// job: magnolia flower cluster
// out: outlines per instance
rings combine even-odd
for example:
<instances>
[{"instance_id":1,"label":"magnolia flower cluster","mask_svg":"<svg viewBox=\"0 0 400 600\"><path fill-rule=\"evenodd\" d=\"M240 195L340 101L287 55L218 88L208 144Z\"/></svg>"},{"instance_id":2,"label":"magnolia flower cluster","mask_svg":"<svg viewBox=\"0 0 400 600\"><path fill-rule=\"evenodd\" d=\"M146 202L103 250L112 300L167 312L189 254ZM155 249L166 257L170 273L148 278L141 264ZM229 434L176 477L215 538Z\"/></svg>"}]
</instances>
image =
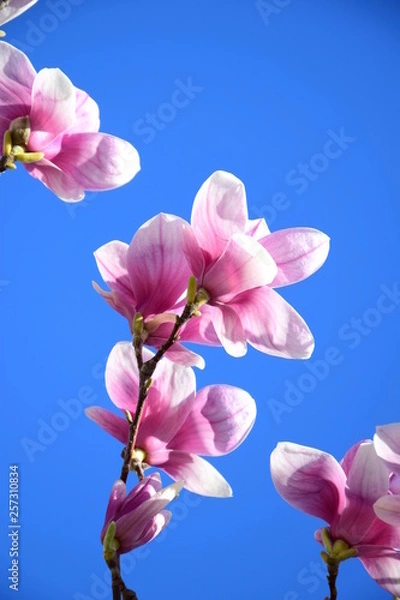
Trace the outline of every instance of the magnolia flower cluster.
<instances>
[{"instance_id":1,"label":"magnolia flower cluster","mask_svg":"<svg viewBox=\"0 0 400 600\"><path fill-rule=\"evenodd\" d=\"M190 224L178 216L161 214L146 222L137 232L129 245L120 241L112 241L97 250L95 256L100 273L111 291L104 291L95 283L95 288L112 307L127 318L132 330L135 313L140 313L144 319L144 340L147 345L159 348L169 336L177 313L183 309L189 277L195 275L197 283L197 290L203 299L200 317L191 319L180 333L180 341L217 346L221 344L231 356L240 357L246 353L247 343L264 353L287 358L308 358L314 349L314 339L304 320L274 289L300 281L311 275L325 262L329 249L329 237L313 228L293 228L270 233L264 219L249 220L248 215L245 188L242 182L230 173L219 171L211 175L200 188L194 201ZM204 366L203 360L178 342L166 354L171 360L187 366Z\"/></svg>"},{"instance_id":2,"label":"magnolia flower cluster","mask_svg":"<svg viewBox=\"0 0 400 600\"><path fill-rule=\"evenodd\" d=\"M328 528L319 529L315 534L316 540L324 545L326 550L323 555L327 561L341 561L351 557L358 557L371 577L382 587L395 596L400 596L400 423L378 427L374 440L361 441L349 449L340 463L328 453L316 449L287 442L279 443L271 456L271 475L277 491L288 503L306 513L321 519L328 524Z\"/></svg>"},{"instance_id":3,"label":"magnolia flower cluster","mask_svg":"<svg viewBox=\"0 0 400 600\"><path fill-rule=\"evenodd\" d=\"M211 175L195 196L190 224L176 215L160 214L140 227L129 245L120 241L109 242L94 252L98 268L110 292L93 285L110 306L127 318L131 333L135 334L136 318L141 318L141 343L159 349L169 338L177 317L186 306L189 280L195 276L195 288L192 292L200 308L179 331L179 337L158 365L148 393L132 455L145 468L152 466L162 470L190 491L207 496L228 497L233 495L229 483L204 457L217 457L233 451L244 441L255 421L257 407L252 397L242 389L227 385L210 385L196 392L194 366L204 367L204 359L184 346L184 342L223 346L229 354L238 357L246 353L247 342L262 352L289 358L307 358L313 350L313 338L304 320L274 289L306 278L323 265L329 250L329 238L318 230L307 228L290 229L271 233L263 219L248 219L246 196L243 183L230 173L220 171ZM130 342L120 342L113 349L108 359L105 376L107 391L114 405L121 411L120 415L100 406L86 409L87 416L127 447L131 427L125 415L136 413L139 393L139 371L134 348ZM149 361L154 355L149 349L143 348L143 361Z\"/></svg>"},{"instance_id":4,"label":"magnolia flower cluster","mask_svg":"<svg viewBox=\"0 0 400 600\"><path fill-rule=\"evenodd\" d=\"M99 406L88 407L85 414L124 446L122 455L140 466L139 483L127 492L125 480L118 479L112 487L101 535L105 558L113 576L113 591L133 594L120 578L118 556L154 539L167 524L172 514L164 508L177 496L182 487L204 496L231 497L230 484L205 457L218 457L232 452L245 440L256 419L256 402L246 391L230 385L213 384L196 391L195 366L204 368L203 358L185 346L186 342L223 347L230 356L240 357L246 354L248 344L264 353L285 358L307 359L314 349L314 339L304 319L274 290L306 279L321 267L329 252L329 237L315 229L303 227L270 232L264 219L249 219L244 184L231 173L216 171L202 184L194 200L190 223L175 215L159 214L139 227L130 244L111 240L95 252L96 263L108 290L94 283L94 287L107 303L127 319L134 342L119 342L112 350L106 363L106 389L119 414ZM324 547L322 555L329 567L357 555L372 578L394 596L400 596L400 423L378 427L374 440L360 441L348 451L340 463L323 451L291 443L279 443L271 456L271 475L277 491L289 504L328 523L314 535ZM140 170L139 154L129 142L100 131L99 109L95 101L57 68L46 68L37 72L25 54L6 42L0 42L0 138L3 142L0 172L15 169L18 163L65 202L81 201L86 190L109 190L128 183ZM151 362L155 355L146 345L158 350L168 343L168 350L146 383L145 403L138 411L142 382L139 362ZM35 4L37 0L0 0L0 26L8 22ZM175 481L163 489L159 473L142 474L149 467L157 467ZM195 307L170 344L178 318L189 305ZM132 415L139 416L134 437Z\"/></svg>"}]
</instances>

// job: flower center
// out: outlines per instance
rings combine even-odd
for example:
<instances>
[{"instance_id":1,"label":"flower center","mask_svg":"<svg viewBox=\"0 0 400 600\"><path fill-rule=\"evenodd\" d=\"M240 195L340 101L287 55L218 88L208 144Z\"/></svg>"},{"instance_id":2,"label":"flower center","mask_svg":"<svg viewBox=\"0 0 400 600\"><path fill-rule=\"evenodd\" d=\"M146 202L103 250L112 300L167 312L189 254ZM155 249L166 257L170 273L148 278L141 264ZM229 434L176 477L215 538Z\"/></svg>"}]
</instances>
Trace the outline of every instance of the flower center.
<instances>
[{"instance_id":1,"label":"flower center","mask_svg":"<svg viewBox=\"0 0 400 600\"><path fill-rule=\"evenodd\" d=\"M29 140L31 130L29 116L15 118L10 124L10 128L4 133L3 148L3 155L0 159L0 172L10 169L16 169L15 161L19 161L23 163L33 163L42 160L45 155L41 152L33 152L27 151L27 147ZM4 7L0 4L0 9Z\"/></svg>"},{"instance_id":2,"label":"flower center","mask_svg":"<svg viewBox=\"0 0 400 600\"><path fill-rule=\"evenodd\" d=\"M346 542L340 539L333 542L330 536L328 528L322 528L321 535L323 544L326 550L321 552L321 556L325 563L329 565L337 565L341 562L350 558L357 556L358 552L357 548L351 546Z\"/></svg>"}]
</instances>

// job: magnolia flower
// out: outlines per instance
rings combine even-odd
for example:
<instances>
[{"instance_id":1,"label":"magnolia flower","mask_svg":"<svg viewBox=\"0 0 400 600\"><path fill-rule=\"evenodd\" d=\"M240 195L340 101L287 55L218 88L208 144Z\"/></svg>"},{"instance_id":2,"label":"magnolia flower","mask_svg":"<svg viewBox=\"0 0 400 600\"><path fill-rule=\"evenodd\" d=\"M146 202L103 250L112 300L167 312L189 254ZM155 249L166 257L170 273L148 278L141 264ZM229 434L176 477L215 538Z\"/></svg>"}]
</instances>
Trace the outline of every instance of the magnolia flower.
<instances>
[{"instance_id":1,"label":"magnolia flower","mask_svg":"<svg viewBox=\"0 0 400 600\"><path fill-rule=\"evenodd\" d=\"M329 249L329 238L318 230L307 228L295 228L270 233L264 219L249 220L244 184L229 172L217 171L204 182L194 200L191 218L191 226L198 242L185 245L185 255L198 282L198 287L208 295L208 301L201 310L203 316L198 320L192 319L184 329L181 339L201 343L223 345L227 352L234 356L242 356L246 351L246 342L265 353L288 358L308 358L314 349L314 340L303 319L273 288L301 281L319 269L326 259Z\"/></svg>"},{"instance_id":2,"label":"magnolia flower","mask_svg":"<svg viewBox=\"0 0 400 600\"><path fill-rule=\"evenodd\" d=\"M110 524L115 522L115 531L113 537L114 550L119 554L126 553L153 540L164 528L170 522L171 512L163 509L167 504L177 497L182 487L183 482L177 482L163 489L159 473L154 473L138 483L127 495L125 482L118 480L113 485L108 504L103 528L101 532L101 540L103 544Z\"/></svg>"},{"instance_id":3,"label":"magnolia flower","mask_svg":"<svg viewBox=\"0 0 400 600\"><path fill-rule=\"evenodd\" d=\"M391 473L390 478L390 490L391 494L383 496L376 501L374 505L375 512L380 519L390 524L400 527L400 423L394 423L377 427L374 439L375 450L378 455L384 462Z\"/></svg>"},{"instance_id":4,"label":"magnolia flower","mask_svg":"<svg viewBox=\"0 0 400 600\"><path fill-rule=\"evenodd\" d=\"M19 16L20 15L35 4L38 0L0 0L0 26Z\"/></svg>"},{"instance_id":5,"label":"magnolia flower","mask_svg":"<svg viewBox=\"0 0 400 600\"><path fill-rule=\"evenodd\" d=\"M104 291L93 281L94 288L106 301L113 308L126 317L133 334L133 320L138 311L143 316L143 336L145 344L156 347L162 345L170 335L178 309L181 305L180 300L185 293L191 273L182 251L185 238L194 239L189 224L181 218L165 214L159 214L139 228L129 245L119 241L112 241L100 247L94 254L98 269L111 291ZM204 367L204 360L196 354L176 342L167 353L168 358L189 366Z\"/></svg>"},{"instance_id":6,"label":"magnolia flower","mask_svg":"<svg viewBox=\"0 0 400 600\"><path fill-rule=\"evenodd\" d=\"M3 156L0 162L2 170L15 167L15 162L21 162L33 177L37 178L63 200L73 202L83 199L85 190L99 191L116 188L130 181L140 169L138 154L131 144L121 139L99 132L99 110L97 104L83 91L75 87L64 73L55 68L43 69L37 74L26 55L5 42L0 42L0 137L4 139Z\"/></svg>"},{"instance_id":7,"label":"magnolia flower","mask_svg":"<svg viewBox=\"0 0 400 600\"><path fill-rule=\"evenodd\" d=\"M114 241L98 249L95 254L98 267L111 292L102 291L95 283L96 289L112 307L128 318L131 328L133 316L139 311L145 318L145 343L158 347L168 338L176 314L181 312L185 303L185 292L190 274L196 277L198 294L202 296L201 316L192 318L180 329L180 340L213 345L223 345L229 354L239 357L246 353L247 342L262 352L289 358L308 358L314 347L313 337L302 318L273 288L300 281L315 272L325 261L329 248L329 238L317 229L297 228L270 233L264 219L248 220L244 185L232 174L217 171L202 186L195 199L192 212L191 225L173 215L159 215L142 226L129 245ZM168 355L169 359L188 365L200 364L198 358L180 345L174 344Z\"/></svg>"},{"instance_id":8,"label":"magnolia flower","mask_svg":"<svg viewBox=\"0 0 400 600\"><path fill-rule=\"evenodd\" d=\"M206 496L227 497L233 495L230 486L214 467L198 455L219 456L231 452L241 444L253 426L256 414L255 402L246 391L227 385L212 385L204 388L196 394L194 371L165 359L159 362L149 390L139 428L133 457L142 462L143 466L154 466L163 470L175 480L185 480L184 488ZM136 409L139 387L139 378L134 350L129 342L122 342L113 347L107 362L105 376L107 390L114 404L123 411L128 411L133 415ZM90 407L84 412L95 422L125 445L129 442L129 425L126 419L100 407ZM144 360L150 359L154 355L146 348L143 353Z\"/></svg>"},{"instance_id":9,"label":"magnolia flower","mask_svg":"<svg viewBox=\"0 0 400 600\"><path fill-rule=\"evenodd\" d=\"M373 579L385 589L395 596L400 595L400 528L391 526L379 519L374 512L374 504L377 499L389 493L389 473L386 467L378 457L371 441L359 442L348 451L340 464L329 454L316 449L286 442L278 444L271 456L271 473L274 484L279 494L291 505L306 513L322 519L329 524L329 536L333 543L341 541L348 549L346 554L357 556ZM317 530L316 539L321 542L323 537L322 530Z\"/></svg>"}]
</instances>

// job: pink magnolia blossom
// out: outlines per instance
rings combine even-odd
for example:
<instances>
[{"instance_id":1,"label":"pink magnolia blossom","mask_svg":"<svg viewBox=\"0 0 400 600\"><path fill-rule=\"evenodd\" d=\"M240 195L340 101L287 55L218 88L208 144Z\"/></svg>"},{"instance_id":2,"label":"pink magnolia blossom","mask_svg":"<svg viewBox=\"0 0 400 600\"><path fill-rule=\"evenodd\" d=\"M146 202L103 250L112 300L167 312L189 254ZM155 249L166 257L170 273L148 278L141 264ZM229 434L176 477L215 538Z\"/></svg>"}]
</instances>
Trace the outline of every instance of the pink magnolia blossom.
<instances>
[{"instance_id":1,"label":"pink magnolia blossom","mask_svg":"<svg viewBox=\"0 0 400 600\"><path fill-rule=\"evenodd\" d=\"M286 442L278 444L271 456L271 473L274 484L279 494L291 505L306 513L324 520L329 524L329 534L333 542L341 540L357 550L357 555L372 578L380 585L395 596L400 595L400 528L391 526L376 517L373 506L376 499L389 493L389 471L377 455L371 441L357 443L348 451L340 464L330 455L317 449ZM317 530L316 539L321 542L321 530Z\"/></svg>"},{"instance_id":2,"label":"pink magnolia blossom","mask_svg":"<svg viewBox=\"0 0 400 600\"><path fill-rule=\"evenodd\" d=\"M193 240L193 234L189 224L181 218L161 213L141 226L132 239L130 245L119 241L112 241L100 247L94 254L98 268L103 279L112 291L104 291L94 282L94 287L111 307L127 318L132 332L134 315L138 312L144 317L144 337L146 345L158 347L166 341L172 329L176 314L182 305L179 301L185 294L191 272L182 252L185 239ZM204 367L204 359L176 342L168 352L167 357L187 366Z\"/></svg>"},{"instance_id":3,"label":"pink magnolia blossom","mask_svg":"<svg viewBox=\"0 0 400 600\"><path fill-rule=\"evenodd\" d=\"M374 442L376 452L386 465L390 472L390 494L383 496L376 501L374 505L375 512L380 519L390 524L400 527L400 423L393 423L386 425L377 427Z\"/></svg>"},{"instance_id":4,"label":"pink magnolia blossom","mask_svg":"<svg viewBox=\"0 0 400 600\"><path fill-rule=\"evenodd\" d=\"M121 554L129 552L134 549L149 542L157 536L169 522L171 517L171 512L163 509L167 504L177 497L182 487L182 482L176 482L169 486L162 489L161 479L158 473L154 473L138 483L127 495L125 483L121 480L117 480L112 487L103 528L101 532L101 539L103 543L109 524L114 521L116 527L114 539L116 539L119 545L117 552Z\"/></svg>"},{"instance_id":5,"label":"pink magnolia blossom","mask_svg":"<svg viewBox=\"0 0 400 600\"><path fill-rule=\"evenodd\" d=\"M4 154L12 156L11 166L15 166L14 160L21 161L32 176L38 179L64 201L73 202L83 199L85 190L99 191L116 188L130 181L140 169L138 154L132 145L122 139L98 132L100 123L98 105L85 92L75 87L64 73L55 68L45 68L37 73L24 53L4 42L0 42L0 136L4 141Z\"/></svg>"},{"instance_id":6,"label":"pink magnolia blossom","mask_svg":"<svg viewBox=\"0 0 400 600\"><path fill-rule=\"evenodd\" d=\"M3 0L0 3L0 26L19 16L20 15L35 4L36 4L37 0Z\"/></svg>"},{"instance_id":7,"label":"pink magnolia blossom","mask_svg":"<svg viewBox=\"0 0 400 600\"><path fill-rule=\"evenodd\" d=\"M223 345L227 352L234 356L242 356L246 351L246 342L265 353L288 358L308 358L314 349L314 340L303 319L273 288L301 281L316 271L325 262L329 249L329 238L318 230L307 228L294 228L270 233L264 219L249 220L248 216L245 190L243 183L229 172L217 171L204 182L195 198L192 211L191 225L198 243L185 246L185 255L198 282L198 287L205 289L209 296L209 302L201 309L202 319L190 321L182 334L181 339L201 343Z\"/></svg>"},{"instance_id":8,"label":"pink magnolia blossom","mask_svg":"<svg viewBox=\"0 0 400 600\"><path fill-rule=\"evenodd\" d=\"M199 289L204 289L209 299L201 308L201 316L191 319L180 331L180 340L213 345L223 345L232 356L243 356L248 342L262 352L289 358L308 358L314 347L313 338L307 326L298 314L273 288L300 281L315 272L325 261L329 248L329 238L317 229L297 228L270 233L264 219L248 220L244 185L232 174L217 171L203 184L194 201L191 224L171 215L159 215L142 226L135 235L130 246L114 240L95 251L95 256L101 275L110 288L110 292L103 291L95 283L95 288L113 308L128 318L131 328L134 314L139 311L145 318L146 344L158 347L168 338L176 312L181 312L185 302L184 295L190 275L195 275ZM168 354L169 358L187 365L200 364L198 358L180 345L175 344Z\"/></svg>"},{"instance_id":9,"label":"pink magnolia blossom","mask_svg":"<svg viewBox=\"0 0 400 600\"><path fill-rule=\"evenodd\" d=\"M227 497L233 495L230 486L214 467L198 455L219 456L231 452L241 444L253 426L256 414L255 402L246 391L227 385L212 385L204 388L196 394L194 370L164 359L158 364L148 395L139 428L134 456L140 457L144 465L154 466L163 470L175 480L184 480L187 489L206 496ZM137 402L139 378L134 351L130 342L120 342L111 351L106 367L106 388L113 402L120 409L134 414ZM100 407L90 407L84 412L95 422L125 445L128 441L129 425L126 419ZM145 348L144 361L154 355Z\"/></svg>"}]
</instances>

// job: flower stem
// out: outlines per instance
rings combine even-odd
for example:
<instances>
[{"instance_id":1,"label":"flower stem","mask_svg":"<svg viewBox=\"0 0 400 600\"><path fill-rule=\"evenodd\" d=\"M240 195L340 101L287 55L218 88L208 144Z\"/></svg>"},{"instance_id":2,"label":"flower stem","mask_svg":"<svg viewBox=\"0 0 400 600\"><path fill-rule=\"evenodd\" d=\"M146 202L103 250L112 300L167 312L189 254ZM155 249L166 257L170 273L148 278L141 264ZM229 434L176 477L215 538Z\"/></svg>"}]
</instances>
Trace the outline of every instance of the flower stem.
<instances>
[{"instance_id":1,"label":"flower stem","mask_svg":"<svg viewBox=\"0 0 400 600\"><path fill-rule=\"evenodd\" d=\"M140 480L144 477L142 464L138 460L132 464L132 452L135 447L141 418L143 412L151 381L152 376L158 363L165 354L176 341L180 329L193 315L198 310L198 306L194 303L186 304L181 315L176 317L174 326L169 337L152 358L144 363L142 355L143 342L140 337L134 336L133 341L139 372L139 395L137 404L135 414L130 424L129 439L123 455L124 459L121 470L120 479L126 484L131 466L136 472Z\"/></svg>"},{"instance_id":2,"label":"flower stem","mask_svg":"<svg viewBox=\"0 0 400 600\"><path fill-rule=\"evenodd\" d=\"M120 568L119 555L114 555L113 559L107 559L106 562L110 570L112 579L112 586L113 600L121 600L121 594L122 596L122 600L138 600L136 593L132 590L128 589L125 585L120 573Z\"/></svg>"},{"instance_id":3,"label":"flower stem","mask_svg":"<svg viewBox=\"0 0 400 600\"><path fill-rule=\"evenodd\" d=\"M325 600L337 600L337 594L336 581L338 574L339 567L339 563L337 562L333 564L328 563L328 574L327 578L329 587L330 595L328 599L327 596Z\"/></svg>"}]
</instances>

